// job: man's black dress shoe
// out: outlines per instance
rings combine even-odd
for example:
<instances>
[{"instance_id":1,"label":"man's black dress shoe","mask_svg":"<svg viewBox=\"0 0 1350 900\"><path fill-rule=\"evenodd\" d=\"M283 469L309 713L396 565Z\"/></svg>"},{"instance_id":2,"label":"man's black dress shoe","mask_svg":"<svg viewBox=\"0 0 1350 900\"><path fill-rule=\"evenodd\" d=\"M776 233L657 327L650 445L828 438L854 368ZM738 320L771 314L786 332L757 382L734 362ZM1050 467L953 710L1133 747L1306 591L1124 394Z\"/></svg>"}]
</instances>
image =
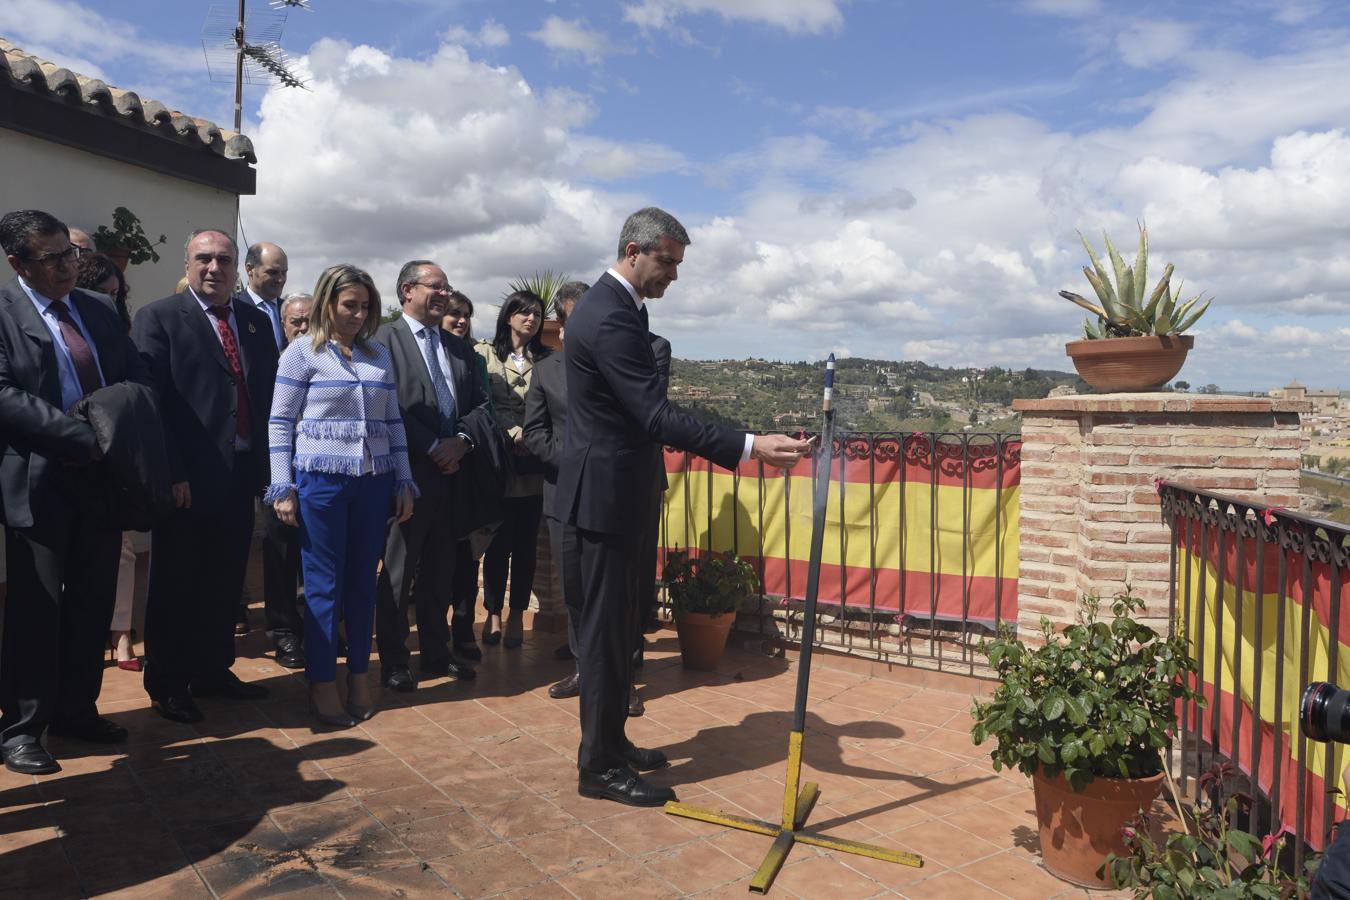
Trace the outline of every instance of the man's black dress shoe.
<instances>
[{"instance_id":1,"label":"man's black dress shoe","mask_svg":"<svg viewBox=\"0 0 1350 900\"><path fill-rule=\"evenodd\" d=\"M420 665L419 674L425 677L454 677L461 680L471 680L476 678L476 670L465 661L457 658L453 657L442 661L425 662Z\"/></svg>"},{"instance_id":2,"label":"man's black dress shoe","mask_svg":"<svg viewBox=\"0 0 1350 900\"><path fill-rule=\"evenodd\" d=\"M152 700L152 708L166 719L177 722L190 724L202 721L204 717L200 710L189 695L172 695L162 698Z\"/></svg>"},{"instance_id":3,"label":"man's black dress shoe","mask_svg":"<svg viewBox=\"0 0 1350 900\"><path fill-rule=\"evenodd\" d=\"M576 658L568 644L563 644L555 649L553 654L556 659L570 661Z\"/></svg>"},{"instance_id":4,"label":"man's black dress shoe","mask_svg":"<svg viewBox=\"0 0 1350 900\"><path fill-rule=\"evenodd\" d=\"M666 767L670 764L665 753L657 749L648 749L640 748L634 745L630 745L629 749L624 752L624 760L633 768L639 771L649 771Z\"/></svg>"},{"instance_id":5,"label":"man's black dress shoe","mask_svg":"<svg viewBox=\"0 0 1350 900\"><path fill-rule=\"evenodd\" d=\"M281 666L288 669L303 669L305 665L305 660L300 640L291 634L277 638L275 646L277 663Z\"/></svg>"},{"instance_id":6,"label":"man's black dress shoe","mask_svg":"<svg viewBox=\"0 0 1350 900\"><path fill-rule=\"evenodd\" d=\"M578 696L580 691L579 682L579 673L574 672L549 687L548 692L549 696L554 699L565 699Z\"/></svg>"},{"instance_id":7,"label":"man's black dress shoe","mask_svg":"<svg viewBox=\"0 0 1350 900\"><path fill-rule=\"evenodd\" d=\"M462 658L471 662L481 662L483 655L481 650L476 643L461 644L457 643L454 646L454 653Z\"/></svg>"},{"instance_id":8,"label":"man's black dress shoe","mask_svg":"<svg viewBox=\"0 0 1350 900\"><path fill-rule=\"evenodd\" d=\"M416 690L416 682L408 666L397 666L392 668L384 679L385 687L392 690L403 693L410 693Z\"/></svg>"},{"instance_id":9,"label":"man's black dress shoe","mask_svg":"<svg viewBox=\"0 0 1350 900\"><path fill-rule=\"evenodd\" d=\"M648 807L660 806L675 799L675 792L669 788L651 784L626 766L600 773L579 770L578 794L597 799L607 799L633 806Z\"/></svg>"},{"instance_id":10,"label":"man's black dress shoe","mask_svg":"<svg viewBox=\"0 0 1350 900\"><path fill-rule=\"evenodd\" d=\"M196 697L217 697L230 700L259 700L268 696L268 689L260 685L243 682L232 672L227 670L222 674L207 680L194 681L190 686L191 694Z\"/></svg>"},{"instance_id":11,"label":"man's black dress shoe","mask_svg":"<svg viewBox=\"0 0 1350 900\"><path fill-rule=\"evenodd\" d=\"M3 752L5 767L16 773L26 775L40 775L51 774L61 771L61 765L38 743L26 743Z\"/></svg>"},{"instance_id":12,"label":"man's black dress shoe","mask_svg":"<svg viewBox=\"0 0 1350 900\"><path fill-rule=\"evenodd\" d=\"M97 744L117 744L126 742L128 738L128 729L102 717L95 716L85 721L74 723L52 723L48 730L49 734Z\"/></svg>"}]
</instances>

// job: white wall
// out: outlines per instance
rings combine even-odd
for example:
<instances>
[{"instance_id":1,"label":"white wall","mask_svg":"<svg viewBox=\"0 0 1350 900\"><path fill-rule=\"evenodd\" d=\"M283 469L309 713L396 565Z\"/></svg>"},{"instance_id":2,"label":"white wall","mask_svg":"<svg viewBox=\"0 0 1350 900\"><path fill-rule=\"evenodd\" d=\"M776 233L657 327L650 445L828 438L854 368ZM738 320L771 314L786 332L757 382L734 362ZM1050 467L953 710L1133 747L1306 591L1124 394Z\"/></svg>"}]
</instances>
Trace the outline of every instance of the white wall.
<instances>
[{"instance_id":1,"label":"white wall","mask_svg":"<svg viewBox=\"0 0 1350 900\"><path fill-rule=\"evenodd\" d=\"M172 293L177 282L184 274L183 247L187 234L195 228L212 227L234 234L239 202L236 195L6 129L0 130L0 212L28 208L44 209L69 225L93 233L101 223L110 227L113 208L124 205L140 218L143 228L152 241L165 234L168 242L156 248L161 260L127 267L131 310ZM13 275L6 264L0 264L4 281Z\"/></svg>"}]
</instances>

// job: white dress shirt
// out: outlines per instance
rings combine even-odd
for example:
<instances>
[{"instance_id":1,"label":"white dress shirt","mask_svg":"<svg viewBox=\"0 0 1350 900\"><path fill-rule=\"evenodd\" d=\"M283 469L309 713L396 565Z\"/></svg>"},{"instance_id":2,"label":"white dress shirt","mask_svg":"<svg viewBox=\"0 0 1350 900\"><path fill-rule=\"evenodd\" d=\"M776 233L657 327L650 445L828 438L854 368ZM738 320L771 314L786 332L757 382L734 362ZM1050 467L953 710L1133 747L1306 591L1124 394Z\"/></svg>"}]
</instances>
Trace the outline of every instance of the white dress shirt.
<instances>
[{"instance_id":1,"label":"white dress shirt","mask_svg":"<svg viewBox=\"0 0 1350 900\"><path fill-rule=\"evenodd\" d=\"M456 405L456 417L459 418L460 410L460 400L457 393L448 358L443 342L438 339L435 343L437 361ZM404 317L419 348L419 355L427 369L428 376L432 377L424 349L425 338L423 333L430 327L410 317ZM432 453L439 444L439 438L433 440L426 452ZM466 433L461 431L457 435L472 444L471 440Z\"/></svg>"},{"instance_id":2,"label":"white dress shirt","mask_svg":"<svg viewBox=\"0 0 1350 900\"><path fill-rule=\"evenodd\" d=\"M644 305L644 299L639 296L635 288L621 274L611 267L606 272L617 280L627 291L638 309L642 309ZM746 433L741 462L747 461L751 458L755 436L751 433Z\"/></svg>"},{"instance_id":3,"label":"white dress shirt","mask_svg":"<svg viewBox=\"0 0 1350 900\"><path fill-rule=\"evenodd\" d=\"M56 352L63 410L70 410L84 395L74 363L61 332L59 320L51 306L54 300L38 293L20 276L17 281L28 296L53 339ZM102 371L97 349L75 306L67 295L60 299L66 306L89 347L99 373L100 383L106 385Z\"/></svg>"},{"instance_id":4,"label":"white dress shirt","mask_svg":"<svg viewBox=\"0 0 1350 900\"><path fill-rule=\"evenodd\" d=\"M254 306L267 315L272 325L275 342L279 351L285 347L285 340L280 317L280 299L270 301L253 292L251 288L245 287L245 293L248 299Z\"/></svg>"}]
</instances>

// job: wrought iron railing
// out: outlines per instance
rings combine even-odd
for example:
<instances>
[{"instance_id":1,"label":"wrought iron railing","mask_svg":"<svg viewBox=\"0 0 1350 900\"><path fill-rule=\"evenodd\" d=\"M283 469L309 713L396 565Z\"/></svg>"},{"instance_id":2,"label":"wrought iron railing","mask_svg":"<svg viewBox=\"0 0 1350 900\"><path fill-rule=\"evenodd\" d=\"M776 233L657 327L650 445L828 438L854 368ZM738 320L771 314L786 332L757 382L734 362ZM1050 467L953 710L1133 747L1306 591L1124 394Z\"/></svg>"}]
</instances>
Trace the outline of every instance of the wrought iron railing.
<instances>
[{"instance_id":1,"label":"wrought iron railing","mask_svg":"<svg viewBox=\"0 0 1350 900\"><path fill-rule=\"evenodd\" d=\"M888 657L913 652L912 635L926 631L928 654L935 654L938 638L958 646L962 660L969 664L973 636L986 634L998 623L1017 620L1017 498L1020 482L1020 436L1001 434L852 434L836 437L818 612L821 639ZM734 551L755 565L764 593L757 601L756 615L742 615L737 627L780 636L799 625L811 527L811 479L819 462L818 454L786 473L748 462L731 472L679 451L667 450L666 464L670 485L663 508L660 564L668 551L687 547L692 553Z\"/></svg>"},{"instance_id":2,"label":"wrought iron railing","mask_svg":"<svg viewBox=\"0 0 1350 900\"><path fill-rule=\"evenodd\" d=\"M1188 635L1199 669L1196 686L1207 697L1207 707L1185 702L1177 712L1181 787L1216 759L1231 763L1248 778L1252 793L1269 801L1256 807L1254 830L1293 833L1299 872L1305 847L1323 848L1332 822L1344 813L1344 799L1336 800L1345 757L1344 746L1330 742L1320 747L1302 735L1298 723L1300 697L1309 681L1345 679L1350 672L1350 617L1345 616L1349 560L1347 526L1165 481L1160 485L1162 514L1173 532L1170 607L1175 624Z\"/></svg>"}]
</instances>

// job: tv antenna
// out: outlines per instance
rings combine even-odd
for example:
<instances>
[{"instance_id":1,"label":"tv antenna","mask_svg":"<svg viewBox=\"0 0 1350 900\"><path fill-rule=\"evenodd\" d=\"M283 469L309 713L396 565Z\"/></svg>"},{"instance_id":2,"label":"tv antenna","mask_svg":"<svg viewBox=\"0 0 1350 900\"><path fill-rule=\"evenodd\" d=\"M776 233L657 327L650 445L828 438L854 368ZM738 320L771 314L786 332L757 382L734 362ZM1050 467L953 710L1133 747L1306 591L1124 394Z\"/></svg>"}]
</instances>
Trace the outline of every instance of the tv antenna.
<instances>
[{"instance_id":1,"label":"tv antenna","mask_svg":"<svg viewBox=\"0 0 1350 900\"><path fill-rule=\"evenodd\" d=\"M202 31L202 41L209 75L212 81L233 80L235 86L233 127L236 132L241 131L243 84L281 84L288 87L305 88L304 80L294 70L290 59L279 43L290 8L310 9L309 0L269 0L269 8L256 8L246 16L245 0L239 0L236 12L227 6L210 6Z\"/></svg>"}]
</instances>

